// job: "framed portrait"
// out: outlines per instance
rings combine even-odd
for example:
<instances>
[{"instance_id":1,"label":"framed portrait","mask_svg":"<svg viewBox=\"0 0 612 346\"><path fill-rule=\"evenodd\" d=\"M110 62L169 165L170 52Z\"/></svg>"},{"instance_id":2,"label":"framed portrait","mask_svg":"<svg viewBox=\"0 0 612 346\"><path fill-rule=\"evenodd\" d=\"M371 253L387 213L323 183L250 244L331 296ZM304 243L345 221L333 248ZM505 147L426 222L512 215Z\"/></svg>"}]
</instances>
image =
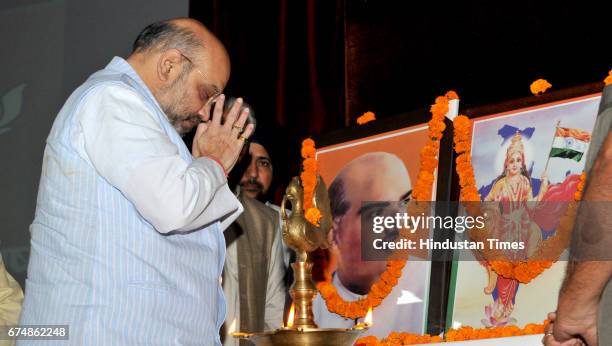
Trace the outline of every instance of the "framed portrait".
<instances>
[{"instance_id":1,"label":"framed portrait","mask_svg":"<svg viewBox=\"0 0 612 346\"><path fill-rule=\"evenodd\" d=\"M329 190L333 222L330 234L330 247L325 253L326 259L315 263L335 288L339 296L346 301L355 301L366 296L375 282L380 281L381 274L386 271L388 261L364 261L361 255L361 214L368 212L364 202L389 202L388 206L410 199L413 185L416 181L420 165L419 152L428 140L428 124L420 124L323 147L317 150L318 171ZM373 311L373 324L365 334L383 338L392 332L424 333L426 329L431 262L410 257L401 271L401 275L390 292ZM349 328L363 319L353 320L329 311L326 300L320 295L314 301L313 310L316 322L320 328Z\"/></svg>"},{"instance_id":2,"label":"framed portrait","mask_svg":"<svg viewBox=\"0 0 612 346\"><path fill-rule=\"evenodd\" d=\"M471 154L476 184L482 201L499 203L503 225L501 235L516 228L525 244L522 254L526 258L547 239L555 235L559 227L559 220L564 214L565 209L559 208L554 217L546 220L515 213L515 207L506 207L531 202L572 201L584 167L591 134L597 116L600 97L598 93L479 117L473 123ZM448 308L447 327L471 326L477 328L515 325L522 327L529 323L541 323L546 317L547 313L556 309L558 293L565 273L566 261L560 260L526 284L498 275L489 265L478 256L468 251L467 256L453 262ZM567 248L562 255L567 255Z\"/></svg>"}]
</instances>

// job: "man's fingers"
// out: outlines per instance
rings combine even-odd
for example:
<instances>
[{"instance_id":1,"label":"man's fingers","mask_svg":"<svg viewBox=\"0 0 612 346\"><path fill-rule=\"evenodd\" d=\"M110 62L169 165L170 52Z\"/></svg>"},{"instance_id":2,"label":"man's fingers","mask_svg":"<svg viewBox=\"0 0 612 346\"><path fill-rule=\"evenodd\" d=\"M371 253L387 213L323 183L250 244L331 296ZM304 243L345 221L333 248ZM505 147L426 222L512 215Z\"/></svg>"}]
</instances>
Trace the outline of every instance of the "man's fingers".
<instances>
[{"instance_id":1,"label":"man's fingers","mask_svg":"<svg viewBox=\"0 0 612 346\"><path fill-rule=\"evenodd\" d=\"M248 124L250 125L247 125L244 131L240 136L241 137L245 138L243 139L248 139L252 134L254 129L254 125L252 124Z\"/></svg>"},{"instance_id":2,"label":"man's fingers","mask_svg":"<svg viewBox=\"0 0 612 346\"><path fill-rule=\"evenodd\" d=\"M231 130L234 136L239 136L237 135L244 131L244 125L248 117L249 111L249 109L243 109L240 114L240 117L233 123L232 128Z\"/></svg>"},{"instance_id":3,"label":"man's fingers","mask_svg":"<svg viewBox=\"0 0 612 346\"><path fill-rule=\"evenodd\" d=\"M250 112L248 108L246 109L245 109L241 112L239 117L234 124L234 125L242 128L246 122L248 118Z\"/></svg>"},{"instance_id":4,"label":"man's fingers","mask_svg":"<svg viewBox=\"0 0 612 346\"><path fill-rule=\"evenodd\" d=\"M220 96L216 98L215 106L213 112L212 119L212 123L216 126L220 125L223 117L223 110L225 98L225 95L221 94Z\"/></svg>"},{"instance_id":5,"label":"man's fingers","mask_svg":"<svg viewBox=\"0 0 612 346\"><path fill-rule=\"evenodd\" d=\"M548 320L552 323L554 323L556 319L556 312L549 312L547 316Z\"/></svg>"},{"instance_id":6,"label":"man's fingers","mask_svg":"<svg viewBox=\"0 0 612 346\"><path fill-rule=\"evenodd\" d=\"M562 342L565 346L566 342L572 341L572 343L567 343L567 345L571 345L575 343L576 340L573 335L570 334L565 331L561 330L556 325L553 329L552 334L555 340Z\"/></svg>"},{"instance_id":7,"label":"man's fingers","mask_svg":"<svg viewBox=\"0 0 612 346\"><path fill-rule=\"evenodd\" d=\"M584 343L579 339L574 338L560 342L555 339L553 335L549 334L546 334L542 339L542 344L546 346L575 346L584 345Z\"/></svg>"},{"instance_id":8,"label":"man's fingers","mask_svg":"<svg viewBox=\"0 0 612 346\"><path fill-rule=\"evenodd\" d=\"M584 340L585 340L587 345L590 346L597 346L598 344L598 340L597 333L596 329L590 329L592 330L588 330L583 336Z\"/></svg>"},{"instance_id":9,"label":"man's fingers","mask_svg":"<svg viewBox=\"0 0 612 346\"><path fill-rule=\"evenodd\" d=\"M196 139L200 138L203 133L207 130L209 126L208 123L204 122L198 124L194 138Z\"/></svg>"},{"instance_id":10,"label":"man's fingers","mask_svg":"<svg viewBox=\"0 0 612 346\"><path fill-rule=\"evenodd\" d=\"M553 335L549 334L546 334L542 339L542 344L546 346L560 346L563 344L554 339Z\"/></svg>"},{"instance_id":11,"label":"man's fingers","mask_svg":"<svg viewBox=\"0 0 612 346\"><path fill-rule=\"evenodd\" d=\"M223 126L224 126L226 130L231 131L234 124L235 123L241 108L243 104L243 102L242 98L237 98L230 109L227 112L225 117Z\"/></svg>"},{"instance_id":12,"label":"man's fingers","mask_svg":"<svg viewBox=\"0 0 612 346\"><path fill-rule=\"evenodd\" d=\"M210 120L211 114L211 108L210 110L211 104L207 102L202 107L197 113L201 120L201 121L206 122Z\"/></svg>"},{"instance_id":13,"label":"man's fingers","mask_svg":"<svg viewBox=\"0 0 612 346\"><path fill-rule=\"evenodd\" d=\"M197 127L196 132L193 139L192 148L192 153L195 158L200 157L201 155L199 144L200 139L204 133L205 133L208 128L208 124L206 123L200 123Z\"/></svg>"}]
</instances>

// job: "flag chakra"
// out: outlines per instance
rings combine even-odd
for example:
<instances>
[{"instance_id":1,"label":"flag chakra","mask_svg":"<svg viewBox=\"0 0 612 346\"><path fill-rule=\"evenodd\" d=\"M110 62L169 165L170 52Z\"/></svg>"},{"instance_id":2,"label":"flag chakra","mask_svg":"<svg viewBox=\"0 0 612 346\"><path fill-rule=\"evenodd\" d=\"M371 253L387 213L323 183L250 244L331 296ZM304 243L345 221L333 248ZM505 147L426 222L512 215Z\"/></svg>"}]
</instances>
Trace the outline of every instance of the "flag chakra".
<instances>
[{"instance_id":1,"label":"flag chakra","mask_svg":"<svg viewBox=\"0 0 612 346\"><path fill-rule=\"evenodd\" d=\"M551 151L550 156L555 157L572 159L579 162L586 151L591 138L591 135L587 132L579 129L571 128L558 127L556 132Z\"/></svg>"}]
</instances>

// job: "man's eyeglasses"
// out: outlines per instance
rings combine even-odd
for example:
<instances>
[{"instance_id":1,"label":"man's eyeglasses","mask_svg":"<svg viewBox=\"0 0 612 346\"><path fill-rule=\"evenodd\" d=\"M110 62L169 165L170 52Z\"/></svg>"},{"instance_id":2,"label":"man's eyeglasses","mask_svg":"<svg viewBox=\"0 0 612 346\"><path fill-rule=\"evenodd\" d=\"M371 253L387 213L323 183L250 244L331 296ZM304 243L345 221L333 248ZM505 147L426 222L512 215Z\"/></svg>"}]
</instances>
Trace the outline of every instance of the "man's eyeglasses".
<instances>
[{"instance_id":1,"label":"man's eyeglasses","mask_svg":"<svg viewBox=\"0 0 612 346\"><path fill-rule=\"evenodd\" d=\"M210 97L210 93L206 92L206 96L207 100L205 101L205 105L208 106L212 105L215 101L217 97L221 94L221 90L215 90ZM194 62L188 57L181 52L179 50L179 54L189 62L193 67L204 79L204 80L208 80L204 74L201 70L197 68Z\"/></svg>"}]
</instances>

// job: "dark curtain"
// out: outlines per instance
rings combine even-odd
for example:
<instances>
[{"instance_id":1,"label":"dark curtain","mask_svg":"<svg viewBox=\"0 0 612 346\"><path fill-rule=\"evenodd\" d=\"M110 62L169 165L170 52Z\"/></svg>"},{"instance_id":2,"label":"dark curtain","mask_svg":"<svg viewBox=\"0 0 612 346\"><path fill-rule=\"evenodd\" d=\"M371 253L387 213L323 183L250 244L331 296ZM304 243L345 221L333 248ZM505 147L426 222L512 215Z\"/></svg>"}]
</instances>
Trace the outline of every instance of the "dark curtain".
<instances>
[{"instance_id":1,"label":"dark curtain","mask_svg":"<svg viewBox=\"0 0 612 346\"><path fill-rule=\"evenodd\" d=\"M540 77L551 82L555 90L602 81L611 67L612 55L606 45L610 40L609 15L612 7L610 2L584 2L564 0L520 0L507 2L478 0L447 2L368 0L351 0L346 2L346 18L347 114L354 116L368 110L375 111L379 119L428 106L438 96L450 89L457 91L460 97L462 109L531 96L529 84Z\"/></svg>"},{"instance_id":2,"label":"dark curtain","mask_svg":"<svg viewBox=\"0 0 612 346\"><path fill-rule=\"evenodd\" d=\"M275 177L285 184L291 176L299 174L299 152L302 139L344 126L344 0L312 0L243 1L235 0L192 0L190 6L190 16L201 21L218 36L228 49L232 65L231 77L225 91L226 95L241 96L253 106L258 123L257 133L274 138L274 161Z\"/></svg>"}]
</instances>

